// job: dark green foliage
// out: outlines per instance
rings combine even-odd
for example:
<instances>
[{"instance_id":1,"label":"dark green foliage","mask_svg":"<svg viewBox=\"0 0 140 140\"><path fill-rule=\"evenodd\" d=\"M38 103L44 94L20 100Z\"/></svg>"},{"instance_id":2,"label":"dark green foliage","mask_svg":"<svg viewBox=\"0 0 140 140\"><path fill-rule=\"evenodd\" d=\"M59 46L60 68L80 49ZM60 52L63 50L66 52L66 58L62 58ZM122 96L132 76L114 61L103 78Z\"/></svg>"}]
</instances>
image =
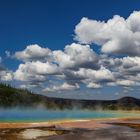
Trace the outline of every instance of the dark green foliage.
<instances>
[{"instance_id":1,"label":"dark green foliage","mask_svg":"<svg viewBox=\"0 0 140 140\"><path fill-rule=\"evenodd\" d=\"M116 100L110 100L106 101L102 100L81 100L71 99L53 98L35 94L27 90L19 89L12 87L9 85L4 84L0 84L0 107L8 108L15 107L33 108L42 106L47 109L71 109L75 108L86 109L99 110L97 109L110 110L140 110L140 99L138 99L131 97L126 97Z\"/></svg>"},{"instance_id":2,"label":"dark green foliage","mask_svg":"<svg viewBox=\"0 0 140 140\"><path fill-rule=\"evenodd\" d=\"M33 94L29 91L27 90L17 89L10 86L11 85L0 84L0 106L3 107L8 107L23 106L23 107L26 106L24 107L28 106L31 107L29 106L34 106L40 102L44 100L43 97L42 97L39 95Z\"/></svg>"}]
</instances>

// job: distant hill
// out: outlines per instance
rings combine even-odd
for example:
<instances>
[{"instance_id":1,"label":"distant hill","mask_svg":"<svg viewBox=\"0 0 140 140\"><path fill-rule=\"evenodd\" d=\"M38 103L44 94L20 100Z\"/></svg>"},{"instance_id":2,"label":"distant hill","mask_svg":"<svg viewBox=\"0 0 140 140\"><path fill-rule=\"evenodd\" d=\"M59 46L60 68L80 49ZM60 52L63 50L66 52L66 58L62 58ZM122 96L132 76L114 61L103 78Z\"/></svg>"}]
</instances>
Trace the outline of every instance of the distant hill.
<instances>
[{"instance_id":1,"label":"distant hill","mask_svg":"<svg viewBox=\"0 0 140 140\"><path fill-rule=\"evenodd\" d=\"M32 93L30 91L21 89L14 88L8 85L2 84L0 84L0 107L3 108L10 108L14 107L27 108L32 107L30 108L39 107L44 107L47 109L70 109L74 108L91 109L96 110L94 109L113 110L119 110L117 109L124 110L140 110L140 99L138 99L131 97L124 97L120 99L116 100L87 100L69 99L55 98L47 97L45 96Z\"/></svg>"}]
</instances>

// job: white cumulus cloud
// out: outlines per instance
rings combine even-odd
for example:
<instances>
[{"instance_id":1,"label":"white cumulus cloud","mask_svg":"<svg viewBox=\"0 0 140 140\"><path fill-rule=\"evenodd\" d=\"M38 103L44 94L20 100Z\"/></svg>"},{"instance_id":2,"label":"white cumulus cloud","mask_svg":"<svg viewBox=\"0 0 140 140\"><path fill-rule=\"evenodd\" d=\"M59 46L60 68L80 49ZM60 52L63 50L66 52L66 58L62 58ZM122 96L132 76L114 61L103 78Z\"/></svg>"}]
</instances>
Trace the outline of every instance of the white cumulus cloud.
<instances>
[{"instance_id":1,"label":"white cumulus cloud","mask_svg":"<svg viewBox=\"0 0 140 140\"><path fill-rule=\"evenodd\" d=\"M43 89L43 92L56 92L68 90L75 90L80 88L78 84L77 83L73 85L69 84L65 82L66 83L64 83L61 85L59 85L55 86L55 85L51 87L46 87L48 88Z\"/></svg>"},{"instance_id":2,"label":"white cumulus cloud","mask_svg":"<svg viewBox=\"0 0 140 140\"><path fill-rule=\"evenodd\" d=\"M99 21L86 18L85 17L81 19L80 23L75 27L75 35L76 33L75 39L79 41L81 43L89 44L94 43L100 46L101 46L101 50L103 53L122 54L128 55L131 56L140 56L140 11L135 11L126 19L123 18L118 15L113 16L113 18L105 22L106 21Z\"/></svg>"},{"instance_id":3,"label":"white cumulus cloud","mask_svg":"<svg viewBox=\"0 0 140 140\"><path fill-rule=\"evenodd\" d=\"M50 49L46 48L43 48L36 44L32 45L30 45L26 47L23 51L19 51L15 53L15 57L18 59L22 61L29 61L32 60L30 61L34 60L45 59L45 58L50 56L51 52Z\"/></svg>"}]
</instances>

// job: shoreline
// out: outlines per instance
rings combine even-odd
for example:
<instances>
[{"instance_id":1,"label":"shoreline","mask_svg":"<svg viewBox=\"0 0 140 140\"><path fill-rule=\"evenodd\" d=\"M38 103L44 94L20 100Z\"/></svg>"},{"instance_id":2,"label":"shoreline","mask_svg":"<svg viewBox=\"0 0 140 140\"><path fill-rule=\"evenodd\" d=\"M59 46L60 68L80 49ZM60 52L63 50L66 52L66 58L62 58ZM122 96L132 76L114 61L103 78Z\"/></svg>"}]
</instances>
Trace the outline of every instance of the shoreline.
<instances>
[{"instance_id":1,"label":"shoreline","mask_svg":"<svg viewBox=\"0 0 140 140\"><path fill-rule=\"evenodd\" d=\"M27 128L39 128L44 127L44 128L55 126L59 127L64 126L62 127L67 126L67 127L69 126L74 127L76 125L82 123L80 124L85 124L90 122L92 124L98 124L99 127L104 126L105 123L109 123L112 122L110 123L122 122L120 123L125 122L133 120L135 121L136 120L140 120L140 117L116 117L118 118L112 117L114 118L103 118L87 119L70 119L62 120L58 120L52 121L54 120L39 122L0 122L0 129L11 129L18 128L16 129L20 128L18 129ZM85 126L84 126L84 127L88 128ZM93 127L94 129L94 126Z\"/></svg>"}]
</instances>

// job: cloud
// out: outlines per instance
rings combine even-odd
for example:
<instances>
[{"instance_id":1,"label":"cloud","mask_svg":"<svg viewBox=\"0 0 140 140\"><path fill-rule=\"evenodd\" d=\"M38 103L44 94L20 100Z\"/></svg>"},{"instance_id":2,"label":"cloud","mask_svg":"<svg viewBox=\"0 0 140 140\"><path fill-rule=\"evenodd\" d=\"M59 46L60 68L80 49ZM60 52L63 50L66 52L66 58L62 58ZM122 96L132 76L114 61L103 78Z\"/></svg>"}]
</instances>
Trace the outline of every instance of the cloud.
<instances>
[{"instance_id":1,"label":"cloud","mask_svg":"<svg viewBox=\"0 0 140 140\"><path fill-rule=\"evenodd\" d=\"M101 46L101 50L103 53L120 54L132 56L140 56L140 19L139 21L140 15L140 11L135 11L126 19L123 18L118 15L113 16L113 18L105 22L106 21L99 21L86 18L85 17L81 19L80 23L75 27L75 39L79 41L80 43L89 44L94 43L100 46Z\"/></svg>"},{"instance_id":2,"label":"cloud","mask_svg":"<svg viewBox=\"0 0 140 140\"><path fill-rule=\"evenodd\" d=\"M64 49L64 52L59 50L57 51L53 51L53 55L54 59L59 65L59 66L63 68L76 69L80 67L87 68L85 67L89 68L90 67L94 69L98 69L100 67L97 65L98 59L98 57L96 53L91 49L89 45L82 45L74 43L70 44L72 45L66 45Z\"/></svg>"},{"instance_id":3,"label":"cloud","mask_svg":"<svg viewBox=\"0 0 140 140\"><path fill-rule=\"evenodd\" d=\"M20 64L18 68L14 74L14 78L17 80L24 81L30 81L35 80L40 81L44 81L46 80L48 75L55 75L60 73L59 69L56 64L51 63L47 62L46 63L38 61L34 61L36 62L25 62L25 64Z\"/></svg>"},{"instance_id":4,"label":"cloud","mask_svg":"<svg viewBox=\"0 0 140 140\"><path fill-rule=\"evenodd\" d=\"M0 57L0 81L9 81L13 80L13 75L12 71L7 70L2 64L2 57Z\"/></svg>"},{"instance_id":5,"label":"cloud","mask_svg":"<svg viewBox=\"0 0 140 140\"><path fill-rule=\"evenodd\" d=\"M87 84L88 89L89 88L94 88L92 89L97 88L101 88L102 86L101 85L96 83L91 82Z\"/></svg>"},{"instance_id":6,"label":"cloud","mask_svg":"<svg viewBox=\"0 0 140 140\"><path fill-rule=\"evenodd\" d=\"M99 65L101 65L108 68L109 69L114 72L120 74L124 74L124 76L127 75L136 75L139 71L140 73L140 57L137 56L133 57L128 56L121 58L113 58L106 56L101 56L99 61Z\"/></svg>"},{"instance_id":7,"label":"cloud","mask_svg":"<svg viewBox=\"0 0 140 140\"><path fill-rule=\"evenodd\" d=\"M81 87L78 85L84 84L88 88L96 89L97 88L102 88L103 85L115 86L117 85L126 87L131 86L138 86L140 82L139 78L140 78L139 70L140 72L140 57L136 56L128 56L121 58L116 58L103 54L98 55L91 49L89 45L84 45L73 43L65 46L64 51L58 50L53 51L49 49L50 50L49 54L51 59L41 59L36 57L36 59L32 59L31 57L21 64L20 64L18 68L13 74L14 79L18 81L22 81L22 85L27 85L23 82L28 82L28 87L35 87L31 85L39 86L45 84L47 87L42 91L51 92L61 91L68 90L75 90ZM59 83L65 82L61 85L55 83L54 81L59 81ZM43 57L47 58L48 54ZM20 52L24 52L27 48L26 49ZM52 81L51 83L50 85L50 81Z\"/></svg>"},{"instance_id":8,"label":"cloud","mask_svg":"<svg viewBox=\"0 0 140 140\"><path fill-rule=\"evenodd\" d=\"M90 19L83 17L80 22L76 25L75 30L75 39L79 42L66 45L63 50L52 50L48 48L44 48L36 44L27 46L24 50L19 51L14 53L14 58L22 61L15 72L10 71L6 69L0 69L0 79L8 81L13 79L21 82L21 87L26 87L30 88L39 87L43 88L43 92L56 92L70 90L74 90L78 89L83 86L83 87L95 89L100 88L104 86L111 86L134 87L140 85L140 19L140 11L134 11L128 18L124 18L118 15L115 15L110 19L106 21L99 21ZM90 45L95 44L100 47L98 54L94 50ZM6 51L7 56L11 56L10 52ZM2 60L0 56L0 66ZM121 56L117 57L119 53Z\"/></svg>"},{"instance_id":9,"label":"cloud","mask_svg":"<svg viewBox=\"0 0 140 140\"><path fill-rule=\"evenodd\" d=\"M101 65L102 64L105 64L108 68L109 69L111 70L115 78L115 80L116 81L107 83L107 85L116 86L116 85L127 86L138 86L140 82L139 76L140 68L140 57L136 56L135 57L125 56L127 57L120 58L116 58L112 59L108 58L109 59L105 58L100 60ZM103 63L102 61L103 59ZM108 62L105 62L106 61Z\"/></svg>"},{"instance_id":10,"label":"cloud","mask_svg":"<svg viewBox=\"0 0 140 140\"><path fill-rule=\"evenodd\" d=\"M116 82L118 85L125 86L135 86L133 85L137 86L135 85L140 85L140 84L134 81L128 80L119 80Z\"/></svg>"},{"instance_id":11,"label":"cloud","mask_svg":"<svg viewBox=\"0 0 140 140\"><path fill-rule=\"evenodd\" d=\"M47 53L42 54L43 50L45 53L44 48L42 48L37 45L33 46L31 45L27 46L27 48L22 51L18 52L15 53L16 58L19 59L23 60L24 63L19 65L18 69L14 72L14 79L18 81L29 82L34 82L38 81L43 83L48 81L50 79L59 79L60 81L65 80L65 84L59 89L63 90L62 89L68 90L76 85L81 82L80 79L75 80L76 77L72 77L75 79L68 79L70 78L68 73L71 73L71 71L76 71L80 69L80 68L84 68L86 69L88 68L97 70L101 67L98 64L98 55L91 49L89 45L82 45L74 43L65 46L64 51L60 50L57 50L53 51L49 49L48 49ZM37 51L38 48L41 51ZM53 87L53 89L55 88L57 87Z\"/></svg>"},{"instance_id":12,"label":"cloud","mask_svg":"<svg viewBox=\"0 0 140 140\"><path fill-rule=\"evenodd\" d=\"M117 77L118 75L117 79L121 78L130 79L128 80L133 80L135 76L136 78L140 71L140 57L132 57L126 56L128 57L124 57L119 59L119 63L118 65L114 65L113 68L113 70L115 73Z\"/></svg>"},{"instance_id":13,"label":"cloud","mask_svg":"<svg viewBox=\"0 0 140 140\"><path fill-rule=\"evenodd\" d=\"M122 63L122 66L124 70L130 73L133 73L140 72L140 57L125 57L121 59Z\"/></svg>"},{"instance_id":14,"label":"cloud","mask_svg":"<svg viewBox=\"0 0 140 140\"><path fill-rule=\"evenodd\" d=\"M81 68L77 71L71 71L71 75L76 78L77 77L80 79L87 79L97 82L98 82L113 81L114 77L112 73L112 72L107 69L103 67L102 66L99 70L95 70L83 68Z\"/></svg>"},{"instance_id":15,"label":"cloud","mask_svg":"<svg viewBox=\"0 0 140 140\"><path fill-rule=\"evenodd\" d=\"M139 11L135 11L128 17L127 22L132 31L135 32L140 31L140 12Z\"/></svg>"},{"instance_id":16,"label":"cloud","mask_svg":"<svg viewBox=\"0 0 140 140\"><path fill-rule=\"evenodd\" d=\"M11 55L9 51L7 50L6 49L5 53L7 57L11 57Z\"/></svg>"},{"instance_id":17,"label":"cloud","mask_svg":"<svg viewBox=\"0 0 140 140\"><path fill-rule=\"evenodd\" d=\"M1 71L0 72L0 80L3 81L11 81L13 78L13 73L9 71L3 70Z\"/></svg>"},{"instance_id":18,"label":"cloud","mask_svg":"<svg viewBox=\"0 0 140 140\"><path fill-rule=\"evenodd\" d=\"M24 89L31 89L36 87L38 85L26 84L23 84L19 85L19 88Z\"/></svg>"},{"instance_id":19,"label":"cloud","mask_svg":"<svg viewBox=\"0 0 140 140\"><path fill-rule=\"evenodd\" d=\"M26 61L24 62L28 61L38 60L42 59L40 60L44 59L43 60L47 58L51 55L51 51L47 48L43 48L36 44L32 45L30 45L26 47L27 48L22 51L19 51L14 54L14 57L22 61Z\"/></svg>"},{"instance_id":20,"label":"cloud","mask_svg":"<svg viewBox=\"0 0 140 140\"><path fill-rule=\"evenodd\" d=\"M75 90L80 88L78 84L77 83L73 85L69 84L65 82L65 83L62 84L62 85L50 87L43 89L43 92L56 92L68 90Z\"/></svg>"}]
</instances>

